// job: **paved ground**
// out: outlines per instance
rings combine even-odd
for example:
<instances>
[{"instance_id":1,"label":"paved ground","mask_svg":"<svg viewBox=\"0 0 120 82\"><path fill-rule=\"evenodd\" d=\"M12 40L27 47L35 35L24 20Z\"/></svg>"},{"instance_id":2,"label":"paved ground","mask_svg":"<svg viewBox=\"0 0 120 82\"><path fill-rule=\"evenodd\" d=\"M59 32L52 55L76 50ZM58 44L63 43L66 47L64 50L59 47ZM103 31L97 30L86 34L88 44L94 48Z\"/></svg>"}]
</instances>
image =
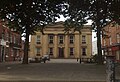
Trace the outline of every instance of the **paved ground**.
<instances>
[{"instance_id":1,"label":"paved ground","mask_svg":"<svg viewBox=\"0 0 120 82\"><path fill-rule=\"evenodd\" d=\"M71 81L72 82L78 81L83 82L89 81L94 82L98 81L101 82L105 82L106 78L106 69L105 65L88 64L79 64L76 59L67 59L69 60L63 59L51 59L53 60L46 62L48 63L31 63L27 65L24 65L19 62L0 63L0 82L5 81L12 82L16 81L17 82L26 82L24 81L31 82L29 81L36 82L51 82L56 82L60 81L67 82ZM119 64L116 68L116 78L119 79L120 79L120 68Z\"/></svg>"}]
</instances>

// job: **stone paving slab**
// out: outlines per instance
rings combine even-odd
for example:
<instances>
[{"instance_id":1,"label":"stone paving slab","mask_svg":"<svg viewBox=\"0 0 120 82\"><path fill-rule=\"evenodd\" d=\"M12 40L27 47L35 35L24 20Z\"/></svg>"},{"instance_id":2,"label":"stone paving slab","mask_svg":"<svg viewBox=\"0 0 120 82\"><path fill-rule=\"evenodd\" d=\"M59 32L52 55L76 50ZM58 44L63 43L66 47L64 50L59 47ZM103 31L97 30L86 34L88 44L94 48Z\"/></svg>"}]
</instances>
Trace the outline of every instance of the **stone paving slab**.
<instances>
[{"instance_id":1,"label":"stone paving slab","mask_svg":"<svg viewBox=\"0 0 120 82\"><path fill-rule=\"evenodd\" d=\"M106 69L105 65L88 64L80 64L75 61L76 60L62 60L63 61L62 63L60 59L59 61L55 60L54 61L50 60L52 61L45 63L31 63L27 65L22 64L19 62L0 63L0 82L32 82L105 82L106 80ZM120 79L120 66L117 66L116 70L116 75L117 79ZM71 61L72 61L72 63L68 62Z\"/></svg>"}]
</instances>

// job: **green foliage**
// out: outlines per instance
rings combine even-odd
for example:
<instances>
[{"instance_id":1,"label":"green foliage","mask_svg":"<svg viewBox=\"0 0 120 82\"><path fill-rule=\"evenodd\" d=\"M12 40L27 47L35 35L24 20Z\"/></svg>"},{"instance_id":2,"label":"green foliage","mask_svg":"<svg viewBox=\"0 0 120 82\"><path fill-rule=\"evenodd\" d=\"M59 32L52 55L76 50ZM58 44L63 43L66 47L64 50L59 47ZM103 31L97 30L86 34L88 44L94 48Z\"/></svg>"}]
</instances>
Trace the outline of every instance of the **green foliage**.
<instances>
[{"instance_id":1,"label":"green foliage","mask_svg":"<svg viewBox=\"0 0 120 82\"><path fill-rule=\"evenodd\" d=\"M60 13L62 13L63 0L16 0L18 1L12 0L3 0L5 1L0 1L0 16L2 19L6 19L10 21L7 23L11 23L8 25L12 25L13 28L19 29L20 32L22 29L22 33L25 32L26 28L30 29L30 34L34 33L34 32L36 29L36 25L42 27L42 29L45 25L56 21L56 17L59 17Z\"/></svg>"},{"instance_id":2,"label":"green foliage","mask_svg":"<svg viewBox=\"0 0 120 82\"><path fill-rule=\"evenodd\" d=\"M99 61L102 61L101 44L101 40L100 36L101 34L102 28L111 22L113 22L113 21L119 24L120 24L120 0L0 0L0 18L8 21L8 25L12 28L14 28L21 33L26 33L26 37L27 36L31 35L29 34L34 34L34 31L39 30L42 32L47 23L48 24L56 21L56 18L59 18L60 14L63 14L67 19L65 22L65 31L68 32L72 29L74 29L74 31L79 31L83 28L83 24L87 23L87 20L91 20L93 21L92 25L92 29L93 29L97 32L97 36L98 44L97 42L98 50ZM29 40L27 37L27 40Z\"/></svg>"},{"instance_id":3,"label":"green foliage","mask_svg":"<svg viewBox=\"0 0 120 82\"><path fill-rule=\"evenodd\" d=\"M50 23L55 22L57 17L59 18L60 14L62 13L62 9L64 6L64 0L3 0L5 1L1 0L0 1L0 17L1 19L5 19L8 23L6 24L9 25L10 28L14 28L15 29L22 34L23 33L25 33L25 37L24 54L23 63L28 63L28 54L29 40L29 36L30 34L34 34L35 31L39 29L42 33L43 31L43 30L45 26L45 25Z\"/></svg>"},{"instance_id":4,"label":"green foliage","mask_svg":"<svg viewBox=\"0 0 120 82\"><path fill-rule=\"evenodd\" d=\"M98 54L99 57L98 58L99 63L102 63L102 59L101 44L101 34L102 28L109 24L109 23L114 21L115 22L119 24L120 24L120 0L68 0L68 9L67 14L64 15L65 17L68 16L68 20L66 20L67 25L66 26L65 30L69 31L71 28L75 28L75 29L79 30L81 29L83 24L88 23L85 21L90 20L92 20L92 29L96 31L97 33L97 38Z\"/></svg>"}]
</instances>

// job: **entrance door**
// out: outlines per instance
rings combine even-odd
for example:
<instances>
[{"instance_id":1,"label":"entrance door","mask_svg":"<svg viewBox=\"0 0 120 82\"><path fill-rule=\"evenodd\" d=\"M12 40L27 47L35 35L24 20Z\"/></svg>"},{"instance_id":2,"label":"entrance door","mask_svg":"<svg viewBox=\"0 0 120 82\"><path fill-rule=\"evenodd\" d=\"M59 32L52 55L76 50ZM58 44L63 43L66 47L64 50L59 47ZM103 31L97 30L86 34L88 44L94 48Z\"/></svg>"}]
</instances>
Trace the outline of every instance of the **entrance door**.
<instances>
[{"instance_id":1,"label":"entrance door","mask_svg":"<svg viewBox=\"0 0 120 82\"><path fill-rule=\"evenodd\" d=\"M62 57L63 59L64 55L64 48L59 48L59 57Z\"/></svg>"}]
</instances>

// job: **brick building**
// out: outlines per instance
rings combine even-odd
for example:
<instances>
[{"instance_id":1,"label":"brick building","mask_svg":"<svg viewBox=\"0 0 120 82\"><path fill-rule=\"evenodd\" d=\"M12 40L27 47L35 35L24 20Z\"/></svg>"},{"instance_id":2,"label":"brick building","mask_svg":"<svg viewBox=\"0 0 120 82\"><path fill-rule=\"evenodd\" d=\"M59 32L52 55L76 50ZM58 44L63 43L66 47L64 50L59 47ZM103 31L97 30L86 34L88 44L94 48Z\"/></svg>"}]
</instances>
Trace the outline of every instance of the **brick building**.
<instances>
[{"instance_id":1,"label":"brick building","mask_svg":"<svg viewBox=\"0 0 120 82\"><path fill-rule=\"evenodd\" d=\"M0 25L0 62L9 61L14 61L19 60L22 56L23 52L22 45L23 47L23 42L22 42L20 34L17 33L11 30L7 27L1 22Z\"/></svg>"},{"instance_id":2,"label":"brick building","mask_svg":"<svg viewBox=\"0 0 120 82\"><path fill-rule=\"evenodd\" d=\"M103 33L102 42L102 46L104 54L105 55L114 55L115 56L117 61L120 61L120 26L118 24L114 25L112 24L111 24L107 25L107 26L103 28Z\"/></svg>"}]
</instances>

